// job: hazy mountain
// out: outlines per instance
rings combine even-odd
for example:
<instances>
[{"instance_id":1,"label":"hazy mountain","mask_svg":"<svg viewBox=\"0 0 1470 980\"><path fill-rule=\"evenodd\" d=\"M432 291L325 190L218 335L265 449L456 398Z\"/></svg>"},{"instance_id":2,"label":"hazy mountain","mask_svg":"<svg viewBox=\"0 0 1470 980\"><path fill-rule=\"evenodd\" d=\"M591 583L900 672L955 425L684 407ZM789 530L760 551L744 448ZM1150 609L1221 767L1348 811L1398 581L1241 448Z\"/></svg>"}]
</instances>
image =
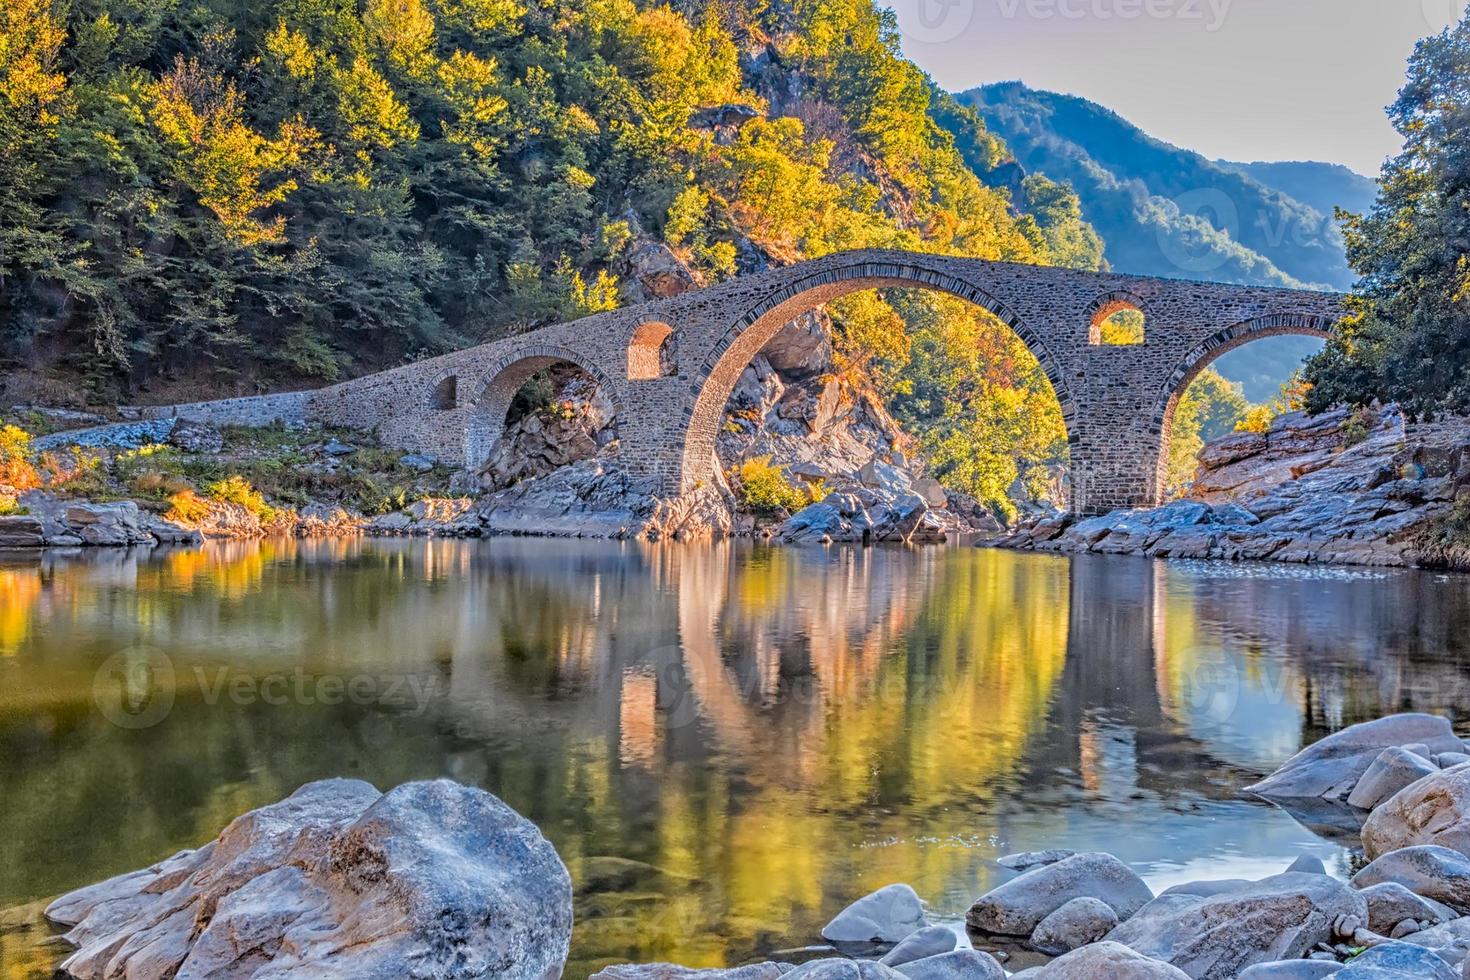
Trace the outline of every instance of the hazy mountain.
<instances>
[{"instance_id":1,"label":"hazy mountain","mask_svg":"<svg viewBox=\"0 0 1470 980\"><path fill-rule=\"evenodd\" d=\"M1375 199L1377 186L1374 181L1342 165L1315 161L1238 163L1218 161L1220 166L1239 171L1326 215L1332 215L1338 206L1349 212L1361 214L1370 208Z\"/></svg>"},{"instance_id":2,"label":"hazy mountain","mask_svg":"<svg viewBox=\"0 0 1470 980\"><path fill-rule=\"evenodd\" d=\"M1365 188L1346 177L1351 171L1308 164L1224 164L1153 138L1117 114L1082 98L1030 89L1018 81L981 87L959 97L980 111L990 129L1008 144L1021 168L1072 184L1081 198L1084 216L1105 239L1107 259L1115 269L1134 273L1254 284L1348 288L1354 279L1345 261L1342 238L1328 203L1339 196L1347 206L1361 206ZM1289 192L1311 190L1310 204Z\"/></svg>"}]
</instances>

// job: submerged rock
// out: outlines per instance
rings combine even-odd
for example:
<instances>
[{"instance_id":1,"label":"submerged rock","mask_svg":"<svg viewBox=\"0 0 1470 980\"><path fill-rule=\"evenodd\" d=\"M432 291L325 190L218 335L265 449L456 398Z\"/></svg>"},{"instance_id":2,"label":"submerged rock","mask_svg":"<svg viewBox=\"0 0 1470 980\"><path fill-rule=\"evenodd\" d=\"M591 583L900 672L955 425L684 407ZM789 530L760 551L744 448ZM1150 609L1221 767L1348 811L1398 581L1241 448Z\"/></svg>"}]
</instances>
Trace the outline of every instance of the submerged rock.
<instances>
[{"instance_id":1,"label":"submerged rock","mask_svg":"<svg viewBox=\"0 0 1470 980\"><path fill-rule=\"evenodd\" d=\"M572 911L570 878L555 851L534 826L490 794L445 780L404 784L384 794L360 780L328 780L306 785L286 799L236 818L215 841L152 866L63 896L47 909L47 918L70 929L64 938L78 949L62 965L63 973L78 980L255 977L277 980L399 980L408 974L424 980L541 980L558 975L569 948Z\"/></svg>"}]
</instances>

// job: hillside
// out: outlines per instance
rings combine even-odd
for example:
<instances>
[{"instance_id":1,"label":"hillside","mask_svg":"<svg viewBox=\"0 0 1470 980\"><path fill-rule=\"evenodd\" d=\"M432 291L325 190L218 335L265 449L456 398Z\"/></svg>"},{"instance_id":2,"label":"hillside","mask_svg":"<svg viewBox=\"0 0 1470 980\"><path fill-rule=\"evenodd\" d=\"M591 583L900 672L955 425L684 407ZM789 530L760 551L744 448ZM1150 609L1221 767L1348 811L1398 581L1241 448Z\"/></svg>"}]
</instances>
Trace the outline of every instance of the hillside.
<instances>
[{"instance_id":1,"label":"hillside","mask_svg":"<svg viewBox=\"0 0 1470 980\"><path fill-rule=\"evenodd\" d=\"M1016 81L982 87L962 94L960 100L978 109L992 132L1005 141L1023 169L1070 183L1080 196L1084 216L1106 241L1105 259L1118 271L1255 284L1345 289L1353 283L1340 234L1324 199L1343 194L1349 204L1361 204L1364 188L1336 173L1326 182L1313 165L1225 165L1153 138L1117 114L1085 99L1030 89ZM1315 182L1321 183L1309 205L1288 193Z\"/></svg>"},{"instance_id":2,"label":"hillside","mask_svg":"<svg viewBox=\"0 0 1470 980\"><path fill-rule=\"evenodd\" d=\"M1243 173L1260 183L1276 190L1326 215L1332 215L1338 207L1355 214L1367 213L1377 196L1377 182L1342 165L1311 161L1233 163L1226 161L1217 161L1220 166Z\"/></svg>"}]
</instances>

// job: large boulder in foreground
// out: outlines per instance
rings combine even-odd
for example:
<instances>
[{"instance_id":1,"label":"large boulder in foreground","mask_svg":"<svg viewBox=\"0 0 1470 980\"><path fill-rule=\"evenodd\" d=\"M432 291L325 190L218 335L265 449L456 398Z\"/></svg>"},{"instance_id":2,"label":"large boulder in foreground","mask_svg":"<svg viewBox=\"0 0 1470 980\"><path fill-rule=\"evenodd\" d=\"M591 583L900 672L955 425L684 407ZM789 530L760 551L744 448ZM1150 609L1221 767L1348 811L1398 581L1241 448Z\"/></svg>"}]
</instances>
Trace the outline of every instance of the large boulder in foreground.
<instances>
[{"instance_id":1,"label":"large boulder in foreground","mask_svg":"<svg viewBox=\"0 0 1470 980\"><path fill-rule=\"evenodd\" d=\"M1263 797L1284 799L1321 798L1344 801L1384 749L1419 743L1426 747L1430 754L1463 750L1463 743L1456 737L1448 719L1433 715L1409 713L1395 715L1351 726L1324 738L1296 754L1274 773L1244 790Z\"/></svg>"},{"instance_id":2,"label":"large boulder in foreground","mask_svg":"<svg viewBox=\"0 0 1470 980\"><path fill-rule=\"evenodd\" d=\"M1169 964L1148 958L1118 943L1105 941L1083 947L1052 961L1048 964L1016 975L1017 979L1023 977L1027 980L1189 980L1189 975Z\"/></svg>"},{"instance_id":3,"label":"large boulder in foreground","mask_svg":"<svg viewBox=\"0 0 1470 980\"><path fill-rule=\"evenodd\" d=\"M1416 894L1447 906L1462 916L1470 915L1470 859L1460 852L1435 845L1418 845L1391 851L1373 860L1353 877L1351 884L1360 890L1385 882L1396 882Z\"/></svg>"},{"instance_id":4,"label":"large boulder in foreground","mask_svg":"<svg viewBox=\"0 0 1470 980\"><path fill-rule=\"evenodd\" d=\"M558 977L568 952L572 917L571 878L553 848L531 824L489 793L445 780L404 784L386 793L355 779L311 782L286 799L236 818L215 841L152 866L66 895L47 908L47 918L70 929L65 938L78 949L62 965L62 974L82 980L182 980L216 978L267 980L469 980L475 978L542 980Z\"/></svg>"},{"instance_id":5,"label":"large boulder in foreground","mask_svg":"<svg viewBox=\"0 0 1470 980\"><path fill-rule=\"evenodd\" d=\"M1098 852L1075 854L1057 862L1036 867L981 896L968 911L966 921L971 928L990 935L1028 938L1043 920L1074 899L1088 897L1097 899L1111 907L1120 921L1125 920L1153 899L1151 890L1136 874L1114 856Z\"/></svg>"},{"instance_id":6,"label":"large boulder in foreground","mask_svg":"<svg viewBox=\"0 0 1470 980\"><path fill-rule=\"evenodd\" d=\"M1377 806L1365 821L1362 836L1365 852L1372 859L1402 848L1419 845L1434 845L1450 848L1470 857L1470 764L1428 774L1406 786Z\"/></svg>"},{"instance_id":7,"label":"large boulder in foreground","mask_svg":"<svg viewBox=\"0 0 1470 980\"><path fill-rule=\"evenodd\" d=\"M1109 941L1122 944L1148 957L1172 964L1197 980L1230 980L1246 968L1259 963L1300 958L1321 943L1330 943L1341 929L1361 927L1368 921L1367 903L1357 891L1330 877L1314 874L1286 873L1264 879L1250 886L1207 897L1179 894L1160 896L1106 936Z\"/></svg>"}]
</instances>

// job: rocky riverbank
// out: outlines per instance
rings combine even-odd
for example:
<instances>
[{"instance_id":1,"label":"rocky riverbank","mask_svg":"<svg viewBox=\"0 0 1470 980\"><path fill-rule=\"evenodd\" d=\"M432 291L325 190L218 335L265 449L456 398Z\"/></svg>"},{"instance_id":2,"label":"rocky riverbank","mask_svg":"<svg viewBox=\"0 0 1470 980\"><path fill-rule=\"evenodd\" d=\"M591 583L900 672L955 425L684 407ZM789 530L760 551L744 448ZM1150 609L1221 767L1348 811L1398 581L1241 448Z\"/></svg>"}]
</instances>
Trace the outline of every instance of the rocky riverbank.
<instances>
[{"instance_id":1,"label":"rocky riverbank","mask_svg":"<svg viewBox=\"0 0 1470 980\"><path fill-rule=\"evenodd\" d=\"M1280 416L1266 433L1237 432L1207 445L1200 456L1200 469L1187 497L1158 508L1120 511L1081 520L1054 511L1036 515L993 543L1001 547L1057 553L1133 554L1154 557L1470 568L1470 421L1456 418L1433 423L1408 423L1396 409L1374 413L1337 411L1311 417L1299 412Z\"/></svg>"},{"instance_id":2,"label":"rocky riverbank","mask_svg":"<svg viewBox=\"0 0 1470 980\"><path fill-rule=\"evenodd\" d=\"M1156 893L1122 861L1104 852L1043 851L1008 855L997 861L1014 876L974 899L961 925L931 921L929 906L907 883L889 885L844 907L806 947L743 966L695 971L668 964L614 965L593 974L593 980L1025 980L1463 980L1470 972L1470 750L1443 717L1406 713L1346 728L1306 748L1246 791L1300 814L1334 810L1349 825L1362 853L1350 880L1330 876L1320 860L1304 856L1265 879L1192 880ZM285 800L238 817L210 844L58 898L45 911L74 949L60 974L79 980L115 977L396 978L409 962L419 980L543 980L560 975L569 950L574 892L566 868L538 830L490 794L450 782L409 783L385 793L356 780L329 780L304 786Z\"/></svg>"}]
</instances>

